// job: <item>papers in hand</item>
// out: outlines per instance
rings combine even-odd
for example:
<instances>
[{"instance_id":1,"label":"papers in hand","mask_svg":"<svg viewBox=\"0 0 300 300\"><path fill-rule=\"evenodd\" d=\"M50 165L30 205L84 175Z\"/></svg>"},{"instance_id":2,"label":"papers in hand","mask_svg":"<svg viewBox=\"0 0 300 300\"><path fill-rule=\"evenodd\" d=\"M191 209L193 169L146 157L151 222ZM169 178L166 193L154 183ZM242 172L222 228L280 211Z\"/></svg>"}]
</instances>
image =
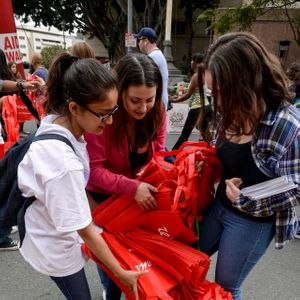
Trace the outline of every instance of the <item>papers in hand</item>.
<instances>
[{"instance_id":1,"label":"papers in hand","mask_svg":"<svg viewBox=\"0 0 300 300\"><path fill-rule=\"evenodd\" d=\"M285 192L298 187L299 186L295 184L290 182L284 177L279 177L274 179L268 180L264 182L250 186L247 187L242 189L241 192L243 195L253 200L258 200Z\"/></svg>"}]
</instances>

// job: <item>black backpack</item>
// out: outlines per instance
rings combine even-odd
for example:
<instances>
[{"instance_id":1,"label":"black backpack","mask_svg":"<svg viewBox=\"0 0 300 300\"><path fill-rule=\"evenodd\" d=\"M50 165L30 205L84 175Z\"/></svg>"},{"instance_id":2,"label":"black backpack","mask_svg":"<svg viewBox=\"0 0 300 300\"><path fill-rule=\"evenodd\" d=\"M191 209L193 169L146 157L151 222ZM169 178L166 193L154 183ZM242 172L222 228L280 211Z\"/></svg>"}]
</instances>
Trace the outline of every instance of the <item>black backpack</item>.
<instances>
[{"instance_id":1,"label":"black backpack","mask_svg":"<svg viewBox=\"0 0 300 300\"><path fill-rule=\"evenodd\" d=\"M24 218L26 210L34 201L35 197L26 198L22 196L22 194L18 187L17 169L20 162L22 161L32 142L35 142L40 140L53 139L64 142L68 145L75 151L70 141L62 135L56 134L45 134L36 136L34 134L22 139L13 145L7 152L2 160L0 160L0 228L9 228L17 224L20 237L20 247L25 235L25 222Z\"/></svg>"}]
</instances>

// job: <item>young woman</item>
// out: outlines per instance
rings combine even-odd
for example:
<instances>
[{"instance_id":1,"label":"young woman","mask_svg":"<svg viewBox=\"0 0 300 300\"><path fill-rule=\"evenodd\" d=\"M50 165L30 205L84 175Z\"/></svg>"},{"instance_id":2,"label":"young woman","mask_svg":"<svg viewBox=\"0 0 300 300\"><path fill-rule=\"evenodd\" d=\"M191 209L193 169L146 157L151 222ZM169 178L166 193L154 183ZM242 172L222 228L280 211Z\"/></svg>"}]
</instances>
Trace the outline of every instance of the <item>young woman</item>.
<instances>
[{"instance_id":1,"label":"young woman","mask_svg":"<svg viewBox=\"0 0 300 300\"><path fill-rule=\"evenodd\" d=\"M151 160L155 151L164 151L165 143L166 121L161 97L162 93L162 79L158 68L151 58L143 54L127 54L117 64L114 70L119 77L119 93L118 102L119 108L115 115L113 125L105 127L103 135L99 136L88 133L85 136L90 157L91 171L87 189L98 204L113 193L120 192L132 196L143 209L152 209L157 205L152 195L156 190L153 186L135 179L137 172ZM107 276L100 268L101 280L105 288L107 300L116 300L120 298L121 291Z\"/></svg>"},{"instance_id":2,"label":"young woman","mask_svg":"<svg viewBox=\"0 0 300 300\"><path fill-rule=\"evenodd\" d=\"M190 109L186 120L180 136L177 141L173 147L173 150L178 149L182 144L188 140L191 133L197 122L200 112L204 109L201 123L199 127L202 136L206 137L205 136L212 114L211 106L206 96L206 87L204 81L204 71L203 60L204 56L200 53L195 53L192 58L191 67L194 74L193 75L190 82L189 87L186 93L179 97L169 97L171 103L178 103L190 99L189 102Z\"/></svg>"},{"instance_id":3,"label":"young woman","mask_svg":"<svg viewBox=\"0 0 300 300\"><path fill-rule=\"evenodd\" d=\"M10 61L8 64L8 69L9 67L10 72L12 75L15 81L16 80L22 80L22 76L18 70L17 65L14 61Z\"/></svg>"},{"instance_id":4,"label":"young woman","mask_svg":"<svg viewBox=\"0 0 300 300\"><path fill-rule=\"evenodd\" d=\"M241 286L251 270L255 266L266 250L275 234L275 245L277 249L282 248L286 242L294 237L297 229L297 219L295 215L295 206L299 204L300 198L300 179L299 175L300 163L299 154L300 132L300 116L296 108L288 103L289 94L285 75L279 64L255 36L245 33L227 33L215 41L208 50L205 63L205 78L214 98L215 111L218 115L216 148L218 157L223 165L223 174L217 190L215 202L206 212L200 227L199 239L200 249L210 255L218 251L216 270L216 282L232 293L235 300L241 300ZM240 189L277 177L285 177L290 181L298 184L298 188L259 200L252 200L244 196Z\"/></svg>"},{"instance_id":5,"label":"young woman","mask_svg":"<svg viewBox=\"0 0 300 300\"><path fill-rule=\"evenodd\" d=\"M50 133L62 135L70 141L75 151L65 143L57 140L46 140L34 142L18 167L18 180L19 188L26 197L34 196L36 200L27 210L25 215L26 233L20 252L26 260L38 271L49 276L55 282L67 299L91 299L90 293L84 270L86 258L82 252L79 237L89 246L92 251L123 283L131 287L137 295L136 286L137 277L143 273L131 271L125 271L118 263L102 238L93 227L89 205L86 194L85 188L89 175L89 161L85 142L82 136L85 131L99 136L104 130L106 126L112 123L112 116L116 109L118 95L115 77L98 62L93 59L85 59L79 60L67 53L62 53L52 64L47 85L47 99L45 103L45 110L47 115L42 121L36 135Z\"/></svg>"}]
</instances>

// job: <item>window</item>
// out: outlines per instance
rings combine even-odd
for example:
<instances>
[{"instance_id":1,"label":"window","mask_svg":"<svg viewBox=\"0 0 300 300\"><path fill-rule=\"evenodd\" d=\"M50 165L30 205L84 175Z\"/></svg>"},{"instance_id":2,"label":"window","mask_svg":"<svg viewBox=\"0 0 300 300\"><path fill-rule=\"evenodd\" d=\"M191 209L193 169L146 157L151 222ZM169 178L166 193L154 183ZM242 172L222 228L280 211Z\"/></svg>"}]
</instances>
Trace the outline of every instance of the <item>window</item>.
<instances>
[{"instance_id":1,"label":"window","mask_svg":"<svg viewBox=\"0 0 300 300\"><path fill-rule=\"evenodd\" d=\"M41 46L36 46L36 50L40 50L41 48Z\"/></svg>"},{"instance_id":2,"label":"window","mask_svg":"<svg viewBox=\"0 0 300 300\"><path fill-rule=\"evenodd\" d=\"M28 55L25 53L21 53L21 55L22 57L26 57Z\"/></svg>"},{"instance_id":3,"label":"window","mask_svg":"<svg viewBox=\"0 0 300 300\"><path fill-rule=\"evenodd\" d=\"M35 41L40 42L40 38L35 38Z\"/></svg>"},{"instance_id":4,"label":"window","mask_svg":"<svg viewBox=\"0 0 300 300\"><path fill-rule=\"evenodd\" d=\"M20 45L20 48L26 48L26 45Z\"/></svg>"},{"instance_id":5,"label":"window","mask_svg":"<svg viewBox=\"0 0 300 300\"><path fill-rule=\"evenodd\" d=\"M21 40L25 40L25 37L23 36L19 36L20 41Z\"/></svg>"}]
</instances>

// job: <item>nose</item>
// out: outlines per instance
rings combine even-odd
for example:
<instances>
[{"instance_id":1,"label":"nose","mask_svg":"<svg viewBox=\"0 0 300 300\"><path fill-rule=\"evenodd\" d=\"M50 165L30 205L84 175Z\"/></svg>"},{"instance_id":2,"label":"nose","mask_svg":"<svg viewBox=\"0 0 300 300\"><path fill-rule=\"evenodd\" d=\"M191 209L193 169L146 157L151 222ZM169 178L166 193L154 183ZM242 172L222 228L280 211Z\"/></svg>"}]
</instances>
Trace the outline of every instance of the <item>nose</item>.
<instances>
[{"instance_id":1,"label":"nose","mask_svg":"<svg viewBox=\"0 0 300 300\"><path fill-rule=\"evenodd\" d=\"M141 103L141 105L139 111L141 113L143 113L147 112L147 104L145 103Z\"/></svg>"},{"instance_id":2,"label":"nose","mask_svg":"<svg viewBox=\"0 0 300 300\"><path fill-rule=\"evenodd\" d=\"M113 117L111 114L104 122L105 124L110 125L113 123Z\"/></svg>"}]
</instances>

